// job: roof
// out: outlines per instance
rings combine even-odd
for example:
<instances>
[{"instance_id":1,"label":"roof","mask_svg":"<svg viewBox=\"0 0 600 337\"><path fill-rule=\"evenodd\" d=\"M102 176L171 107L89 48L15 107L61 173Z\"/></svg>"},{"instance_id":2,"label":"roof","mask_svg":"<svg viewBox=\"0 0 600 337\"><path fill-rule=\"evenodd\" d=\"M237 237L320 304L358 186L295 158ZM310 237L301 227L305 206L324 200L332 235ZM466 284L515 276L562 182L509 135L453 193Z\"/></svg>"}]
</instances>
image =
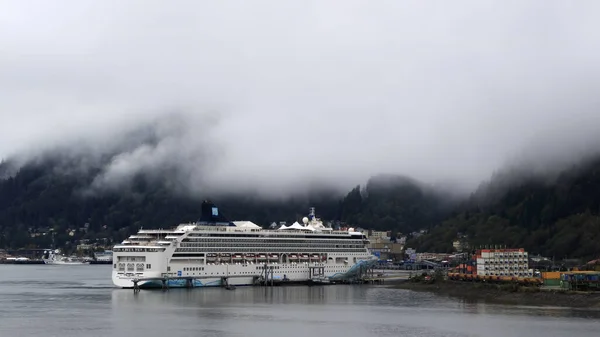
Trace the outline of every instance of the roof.
<instances>
[{"instance_id":1,"label":"roof","mask_svg":"<svg viewBox=\"0 0 600 337\"><path fill-rule=\"evenodd\" d=\"M301 230L316 231L314 230L316 229L309 225L307 226L303 226L298 223L298 222L295 222L295 223L288 227L287 227L284 225L279 228L279 230L285 230L290 229Z\"/></svg>"},{"instance_id":2,"label":"roof","mask_svg":"<svg viewBox=\"0 0 600 337\"><path fill-rule=\"evenodd\" d=\"M234 221L235 226L241 228L253 228L257 229L262 228L250 221Z\"/></svg>"}]
</instances>

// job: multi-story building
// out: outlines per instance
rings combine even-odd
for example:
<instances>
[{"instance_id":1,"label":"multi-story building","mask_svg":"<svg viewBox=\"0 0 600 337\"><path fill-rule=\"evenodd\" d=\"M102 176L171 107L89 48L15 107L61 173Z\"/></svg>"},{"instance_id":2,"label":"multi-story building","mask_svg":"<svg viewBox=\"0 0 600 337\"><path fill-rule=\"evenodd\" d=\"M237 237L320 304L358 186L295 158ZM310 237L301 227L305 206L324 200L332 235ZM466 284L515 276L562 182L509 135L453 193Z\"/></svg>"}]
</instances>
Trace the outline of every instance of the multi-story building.
<instances>
[{"instance_id":1,"label":"multi-story building","mask_svg":"<svg viewBox=\"0 0 600 337\"><path fill-rule=\"evenodd\" d=\"M517 249L482 249L476 251L476 259L477 275L484 276L501 276L524 277L531 276L534 271L529 269L528 260L528 253L522 248Z\"/></svg>"},{"instance_id":2,"label":"multi-story building","mask_svg":"<svg viewBox=\"0 0 600 337\"><path fill-rule=\"evenodd\" d=\"M402 260L402 255L403 245L397 243L387 242L388 243L382 242L378 242L374 243L370 243L368 246L369 251L376 256L381 260L395 259Z\"/></svg>"},{"instance_id":3,"label":"multi-story building","mask_svg":"<svg viewBox=\"0 0 600 337\"><path fill-rule=\"evenodd\" d=\"M369 232L368 237L371 241L372 242L390 242L391 232L389 231L378 231L372 230L370 231Z\"/></svg>"}]
</instances>

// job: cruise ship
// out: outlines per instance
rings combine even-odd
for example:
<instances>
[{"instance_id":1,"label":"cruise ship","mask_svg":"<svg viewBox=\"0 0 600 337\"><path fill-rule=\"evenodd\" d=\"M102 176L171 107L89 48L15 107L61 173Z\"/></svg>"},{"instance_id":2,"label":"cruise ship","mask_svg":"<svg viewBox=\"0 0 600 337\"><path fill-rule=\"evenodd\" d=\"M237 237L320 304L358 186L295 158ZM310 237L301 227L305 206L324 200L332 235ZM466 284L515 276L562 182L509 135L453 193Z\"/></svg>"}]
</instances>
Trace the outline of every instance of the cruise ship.
<instances>
[{"instance_id":1,"label":"cruise ship","mask_svg":"<svg viewBox=\"0 0 600 337\"><path fill-rule=\"evenodd\" d=\"M340 231L324 226L323 222L315 216L315 208L310 208L308 217L304 217L301 224L297 222L290 226L283 225L279 229L267 230L249 221L228 221L214 204L207 201L202 203L201 218L195 222L180 225L172 229L141 229L113 248L113 262L112 279L115 286L123 288L134 288L134 281L140 289L162 287L164 281L168 287L205 286L222 286L224 281L233 286L252 285L261 277L273 280L301 282L315 280L316 270L320 279L326 282L356 278L363 270L372 266L378 259L367 250L368 241L365 235L352 229Z\"/></svg>"}]
</instances>

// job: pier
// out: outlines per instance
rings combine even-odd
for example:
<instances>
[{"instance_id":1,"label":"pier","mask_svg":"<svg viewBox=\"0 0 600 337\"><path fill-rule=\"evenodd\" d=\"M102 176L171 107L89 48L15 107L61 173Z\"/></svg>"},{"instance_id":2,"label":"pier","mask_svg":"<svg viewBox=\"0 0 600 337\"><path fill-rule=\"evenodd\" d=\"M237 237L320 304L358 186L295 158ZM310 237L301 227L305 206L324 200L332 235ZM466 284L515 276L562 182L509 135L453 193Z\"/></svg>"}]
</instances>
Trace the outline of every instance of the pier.
<instances>
[{"instance_id":1,"label":"pier","mask_svg":"<svg viewBox=\"0 0 600 337\"><path fill-rule=\"evenodd\" d=\"M1 261L0 259L0 264L15 264L24 265L41 264L45 264L43 260L35 259L37 260L25 260L7 259L2 259Z\"/></svg>"},{"instance_id":2,"label":"pier","mask_svg":"<svg viewBox=\"0 0 600 337\"><path fill-rule=\"evenodd\" d=\"M408 280L414 273L413 271L399 270L385 270L369 269L360 279L361 283L372 284L384 284L387 282L400 282Z\"/></svg>"},{"instance_id":3,"label":"pier","mask_svg":"<svg viewBox=\"0 0 600 337\"><path fill-rule=\"evenodd\" d=\"M229 280L233 278L244 278L253 277L252 285L257 286L303 285L313 285L317 284L321 285L332 284L384 284L387 282L396 282L408 280L413 272L400 270L379 270L371 268L362 268L355 277L350 279L331 279L325 275L325 266L309 266L309 279L301 281L292 281L285 276L281 277L275 277L275 265L264 264L259 270L259 274L251 275L236 275L220 276L221 287L231 290L235 289L235 286L231 285ZM165 291L169 290L168 280L185 280L185 288L194 288L194 280L207 279L212 279L216 276L162 276L160 277L150 277L133 279L134 287L133 285L134 293L138 293L141 290L138 282L149 281L160 281L162 285L162 290Z\"/></svg>"}]
</instances>

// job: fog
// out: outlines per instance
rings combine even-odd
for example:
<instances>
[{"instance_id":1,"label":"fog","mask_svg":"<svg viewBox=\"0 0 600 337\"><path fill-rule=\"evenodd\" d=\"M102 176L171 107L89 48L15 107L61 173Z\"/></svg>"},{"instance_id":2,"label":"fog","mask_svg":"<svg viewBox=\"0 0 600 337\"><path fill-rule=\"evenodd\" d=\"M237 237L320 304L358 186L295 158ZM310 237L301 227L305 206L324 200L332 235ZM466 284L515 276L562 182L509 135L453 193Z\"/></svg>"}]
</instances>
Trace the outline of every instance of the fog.
<instances>
[{"instance_id":1,"label":"fog","mask_svg":"<svg viewBox=\"0 0 600 337\"><path fill-rule=\"evenodd\" d=\"M468 192L501 167L518 163L547 168L565 164L596 150L598 144L600 69L600 22L596 19L600 4L596 1L464 1L460 2L352 1L104 1L6 1L0 1L0 157L30 160L56 147L74 156L86 156L78 170L95 163L104 167L90 187L95 190L118 188L140 172L162 177L178 188L184 187L192 191L233 191L254 190L268 194L303 190L315 184L345 189L366 181L370 175L381 173L404 174L428 183L446 183ZM131 142L129 132L142 129L154 136L153 142Z\"/></svg>"}]
</instances>

